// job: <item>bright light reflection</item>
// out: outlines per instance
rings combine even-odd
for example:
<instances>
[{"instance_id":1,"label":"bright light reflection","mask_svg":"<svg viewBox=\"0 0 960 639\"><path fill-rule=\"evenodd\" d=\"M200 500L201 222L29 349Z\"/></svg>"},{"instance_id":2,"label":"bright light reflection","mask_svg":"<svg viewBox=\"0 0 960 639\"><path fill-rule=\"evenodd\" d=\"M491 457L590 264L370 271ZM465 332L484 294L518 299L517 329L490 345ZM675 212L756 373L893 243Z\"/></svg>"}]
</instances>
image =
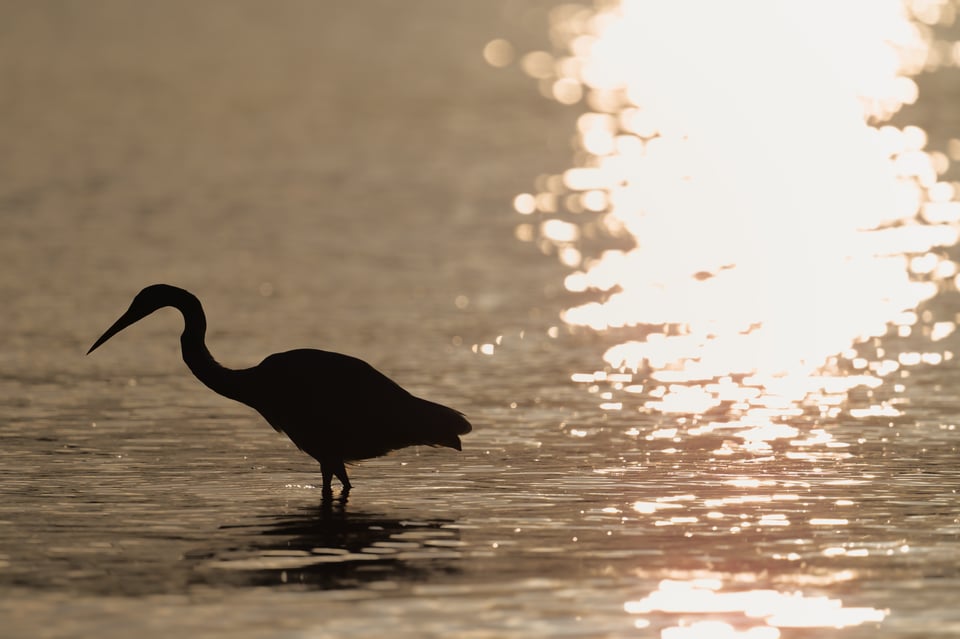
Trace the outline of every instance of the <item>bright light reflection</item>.
<instances>
[{"instance_id":1,"label":"bright light reflection","mask_svg":"<svg viewBox=\"0 0 960 639\"><path fill-rule=\"evenodd\" d=\"M868 623L879 623L886 617L887 611L866 607L844 607L840 600L821 596L807 597L798 592L788 593L765 589L724 591L722 581L718 579L695 579L688 581L662 580L657 590L641 600L625 602L624 608L627 613L642 615L653 613L722 614L740 613L744 616L735 626L726 621L704 620L663 629L660 637L724 637L780 637L779 628L840 628ZM641 619L641 626L646 628L647 620Z\"/></svg>"},{"instance_id":2,"label":"bright light reflection","mask_svg":"<svg viewBox=\"0 0 960 639\"><path fill-rule=\"evenodd\" d=\"M522 57L521 68L540 81L544 94L566 104L584 99L589 108L577 121L578 165L540 181L543 193L519 195L514 206L525 216L540 211L539 240L572 269L564 284L570 291L603 293L602 300L572 306L561 315L567 324L601 330L642 326L646 335L607 349L603 360L619 371L648 371L666 386L647 400L644 408L660 412L703 414L731 398L750 409L755 443L777 436L771 418L800 414L795 405L812 396L836 407L834 396L861 385L875 386L902 367L941 363L948 353L914 351L891 358L875 353L845 355L890 331L904 339L919 333L915 308L958 279L958 267L936 249L957 244L960 216L956 187L939 179L951 163L948 154L927 150L927 134L915 125L898 128L883 123L919 94L912 77L930 65L931 35L921 22L940 19L941 4L908 0L799 0L726 2L624 0L588 9L571 5L553 11L552 37L565 49L559 57L539 50ZM606 235L631 238L634 248L589 253L582 239ZM954 322L939 322L923 330L929 344L954 332ZM857 416L893 415L889 406ZM823 376L825 372L852 369L862 374ZM517 236L534 239L529 225Z\"/></svg>"}]
</instances>

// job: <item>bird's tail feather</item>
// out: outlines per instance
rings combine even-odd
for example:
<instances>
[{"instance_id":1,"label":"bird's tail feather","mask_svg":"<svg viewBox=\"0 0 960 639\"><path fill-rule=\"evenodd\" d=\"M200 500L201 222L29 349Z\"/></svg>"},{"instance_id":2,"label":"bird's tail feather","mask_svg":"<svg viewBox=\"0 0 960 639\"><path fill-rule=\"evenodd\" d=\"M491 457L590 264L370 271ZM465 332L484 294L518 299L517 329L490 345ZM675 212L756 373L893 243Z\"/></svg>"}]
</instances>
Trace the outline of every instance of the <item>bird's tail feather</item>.
<instances>
[{"instance_id":1,"label":"bird's tail feather","mask_svg":"<svg viewBox=\"0 0 960 639\"><path fill-rule=\"evenodd\" d=\"M446 406L423 400L422 416L419 425L424 444L449 447L460 451L462 447L459 435L468 433L472 430L472 426L462 413Z\"/></svg>"}]
</instances>

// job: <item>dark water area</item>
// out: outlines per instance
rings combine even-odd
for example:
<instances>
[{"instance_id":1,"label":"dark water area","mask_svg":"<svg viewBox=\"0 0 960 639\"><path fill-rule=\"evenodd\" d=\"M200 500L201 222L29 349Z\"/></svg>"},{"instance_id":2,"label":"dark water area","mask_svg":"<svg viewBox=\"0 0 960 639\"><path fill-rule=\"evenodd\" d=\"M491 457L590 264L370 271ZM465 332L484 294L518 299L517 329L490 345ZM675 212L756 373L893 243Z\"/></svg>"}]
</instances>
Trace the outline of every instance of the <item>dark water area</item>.
<instances>
[{"instance_id":1,"label":"dark water area","mask_svg":"<svg viewBox=\"0 0 960 639\"><path fill-rule=\"evenodd\" d=\"M603 374L571 382L575 375L604 369L600 356L623 336L566 329L558 315L579 298L562 290L569 269L517 238L513 199L538 177L569 166L578 109L543 100L534 82L515 68L495 70L481 56L486 42L504 36L521 51L549 48L546 13L559 2L419 1L399 3L0 2L0 198L4 345L0 350L0 624L3 637L537 637L951 637L960 635L960 467L957 463L960 370L955 359L917 367L836 400L840 410L827 416L809 403L778 418L773 436L723 424L735 401L707 413L645 410L658 391L649 369L620 384ZM89 357L83 354L143 285L173 283L194 292L207 308L209 349L225 366L251 367L268 354L302 346L340 351L364 358L415 394L462 409L475 425L461 451L413 447L349 467L354 489L346 499L322 500L319 467L248 408L213 394L194 378L179 357L180 316L168 309L125 331ZM919 81L929 101L909 115L941 142L957 133L939 115L957 86L953 69ZM937 317L956 313L955 291L927 303Z\"/></svg>"}]
</instances>

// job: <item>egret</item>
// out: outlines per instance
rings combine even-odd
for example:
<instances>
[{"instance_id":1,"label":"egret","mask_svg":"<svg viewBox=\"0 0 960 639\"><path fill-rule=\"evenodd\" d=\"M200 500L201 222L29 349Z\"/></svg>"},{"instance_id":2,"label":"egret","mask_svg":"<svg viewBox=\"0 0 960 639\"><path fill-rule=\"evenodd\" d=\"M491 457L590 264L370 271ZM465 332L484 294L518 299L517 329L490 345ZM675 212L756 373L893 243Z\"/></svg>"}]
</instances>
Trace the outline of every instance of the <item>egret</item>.
<instances>
[{"instance_id":1,"label":"egret","mask_svg":"<svg viewBox=\"0 0 960 639\"><path fill-rule=\"evenodd\" d=\"M351 488L344 463L379 456L390 451L413 445L445 446L461 451L460 435L470 432L472 427L462 413L451 408L416 397L367 363L352 356L315 349L298 349L270 355L257 365L246 369L230 369L217 362L205 345L206 317L199 299L185 289L163 284L147 286L135 296L129 308L89 349L88 355L117 333L161 308L172 307L180 311L184 321L181 346L183 361L201 382L219 394L252 407L276 430L286 434L296 446L320 462L324 494L330 494L333 475L339 480L345 495Z\"/></svg>"}]
</instances>

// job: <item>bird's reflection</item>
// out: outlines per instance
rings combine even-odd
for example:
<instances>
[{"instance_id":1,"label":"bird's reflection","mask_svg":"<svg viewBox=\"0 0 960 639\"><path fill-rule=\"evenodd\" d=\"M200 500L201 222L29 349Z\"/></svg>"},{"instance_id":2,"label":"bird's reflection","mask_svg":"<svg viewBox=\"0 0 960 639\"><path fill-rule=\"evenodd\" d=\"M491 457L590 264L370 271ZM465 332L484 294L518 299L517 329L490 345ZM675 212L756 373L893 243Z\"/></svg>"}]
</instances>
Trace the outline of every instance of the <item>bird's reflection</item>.
<instances>
[{"instance_id":1,"label":"bird's reflection","mask_svg":"<svg viewBox=\"0 0 960 639\"><path fill-rule=\"evenodd\" d=\"M453 520L401 518L347 509L345 495L337 499L325 499L322 504L281 514L260 516L254 522L221 526L224 544L216 550L199 550L188 554L187 559L195 562L193 583L223 586L297 586L318 589L356 588L376 582L421 581L437 575L455 572L461 542Z\"/></svg>"}]
</instances>

